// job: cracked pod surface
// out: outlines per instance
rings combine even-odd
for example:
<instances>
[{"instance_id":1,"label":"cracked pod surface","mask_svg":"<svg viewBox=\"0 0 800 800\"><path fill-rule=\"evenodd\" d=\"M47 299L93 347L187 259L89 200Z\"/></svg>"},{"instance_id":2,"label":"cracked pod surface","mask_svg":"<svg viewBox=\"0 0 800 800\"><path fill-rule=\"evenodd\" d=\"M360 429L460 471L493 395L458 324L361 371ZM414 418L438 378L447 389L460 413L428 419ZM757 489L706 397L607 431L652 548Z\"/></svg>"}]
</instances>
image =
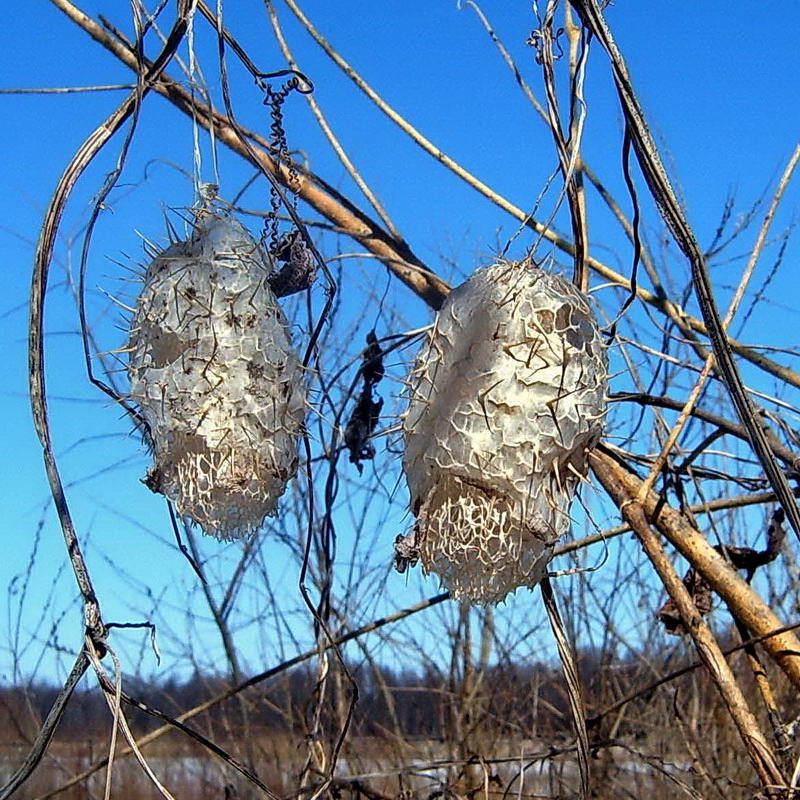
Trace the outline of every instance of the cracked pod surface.
<instances>
[{"instance_id":1,"label":"cracked pod surface","mask_svg":"<svg viewBox=\"0 0 800 800\"><path fill-rule=\"evenodd\" d=\"M303 428L305 396L302 368L292 348L287 320L267 282L272 262L241 223L231 218L201 212L189 239L173 243L149 264L130 329L128 370L131 397L146 425L154 462L145 483L171 500L180 515L199 525L205 533L222 538L235 538L254 533L275 510L278 500L298 468L297 443Z\"/></svg>"},{"instance_id":2,"label":"cracked pod surface","mask_svg":"<svg viewBox=\"0 0 800 800\"><path fill-rule=\"evenodd\" d=\"M570 526L569 509L580 476L586 472L585 452L599 441L606 407L607 357L595 319L585 297L568 281L524 263L502 263L481 269L448 296L416 360L410 379L410 403L404 419L405 450L403 464L416 521L413 531L396 542L399 563L420 559L425 573L434 572L455 596L480 603L499 602L519 586L535 586L544 575L556 541Z\"/></svg>"}]
</instances>

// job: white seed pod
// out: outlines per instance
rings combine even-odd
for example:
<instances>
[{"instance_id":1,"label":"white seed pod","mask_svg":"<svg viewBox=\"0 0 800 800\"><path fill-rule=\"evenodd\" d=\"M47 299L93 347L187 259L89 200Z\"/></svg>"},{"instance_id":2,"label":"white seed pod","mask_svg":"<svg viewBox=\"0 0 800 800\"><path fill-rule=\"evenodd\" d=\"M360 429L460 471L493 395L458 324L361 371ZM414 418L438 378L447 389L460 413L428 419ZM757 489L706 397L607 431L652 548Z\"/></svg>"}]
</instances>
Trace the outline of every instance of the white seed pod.
<instances>
[{"instance_id":1,"label":"white seed pod","mask_svg":"<svg viewBox=\"0 0 800 800\"><path fill-rule=\"evenodd\" d=\"M130 395L145 423L155 462L146 482L173 502L179 514L200 526L204 532L222 538L238 538L257 531L274 508L298 466L297 443L303 428L305 397L302 369L292 347L287 321L268 283L271 260L238 220L202 212L189 239L171 244L149 264L130 329L129 360Z\"/></svg>"},{"instance_id":2,"label":"white seed pod","mask_svg":"<svg viewBox=\"0 0 800 800\"><path fill-rule=\"evenodd\" d=\"M499 602L519 586L535 586L543 577L557 539L570 528L569 508L580 476L586 472L586 451L599 441L606 407L607 357L594 317L584 296L568 281L524 263L501 263L480 270L448 296L419 355L410 378L410 404L404 419L405 453L403 463L417 525L410 535L397 539L398 565L420 558L425 573L435 572L454 596L481 603Z\"/></svg>"}]
</instances>

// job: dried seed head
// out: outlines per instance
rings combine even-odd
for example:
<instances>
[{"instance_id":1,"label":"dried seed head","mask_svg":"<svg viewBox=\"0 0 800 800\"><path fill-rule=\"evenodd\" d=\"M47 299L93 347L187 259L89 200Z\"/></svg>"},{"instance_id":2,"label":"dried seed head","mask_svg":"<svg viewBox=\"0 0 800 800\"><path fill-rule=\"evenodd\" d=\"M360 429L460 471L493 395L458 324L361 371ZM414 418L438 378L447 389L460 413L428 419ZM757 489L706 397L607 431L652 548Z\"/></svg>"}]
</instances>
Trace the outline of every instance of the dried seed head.
<instances>
[{"instance_id":1,"label":"dried seed head","mask_svg":"<svg viewBox=\"0 0 800 800\"><path fill-rule=\"evenodd\" d=\"M426 572L436 572L453 595L482 603L498 602L517 587L536 585L543 577L556 540L570 528L569 510L579 476L586 472L586 451L599 441L606 407L607 358L594 317L584 296L568 281L523 263L502 263L480 270L447 297L410 376L411 398L404 422L405 445L404 468L417 521L414 531L398 544L406 563L411 544Z\"/></svg>"},{"instance_id":2,"label":"dried seed head","mask_svg":"<svg viewBox=\"0 0 800 800\"><path fill-rule=\"evenodd\" d=\"M297 441L303 427L305 396L301 367L291 345L288 323L267 282L272 266L263 250L237 220L202 212L189 239L172 244L150 263L131 327L129 364L130 394L147 426L155 463L146 483L173 501L180 515L199 525L207 533L223 538L241 537L257 531L274 508L297 468Z\"/></svg>"}]
</instances>

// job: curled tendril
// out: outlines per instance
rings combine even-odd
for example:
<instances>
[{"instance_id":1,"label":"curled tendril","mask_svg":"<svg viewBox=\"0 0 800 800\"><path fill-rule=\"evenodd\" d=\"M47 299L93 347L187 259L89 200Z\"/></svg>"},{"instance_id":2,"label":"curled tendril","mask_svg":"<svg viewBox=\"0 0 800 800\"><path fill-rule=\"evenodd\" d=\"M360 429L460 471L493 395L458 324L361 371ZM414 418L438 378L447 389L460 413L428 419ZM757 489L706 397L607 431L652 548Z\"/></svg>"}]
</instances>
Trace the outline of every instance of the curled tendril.
<instances>
[{"instance_id":1,"label":"curled tendril","mask_svg":"<svg viewBox=\"0 0 800 800\"><path fill-rule=\"evenodd\" d=\"M305 74L298 70L294 69L284 69L273 72L263 73L256 73L254 77L257 85L266 92L271 92L270 81L292 74L292 78L284 84L284 89L288 89L287 93L294 90L301 94L310 94L314 92L315 88L313 83Z\"/></svg>"},{"instance_id":2,"label":"curled tendril","mask_svg":"<svg viewBox=\"0 0 800 800\"><path fill-rule=\"evenodd\" d=\"M553 60L557 62L564 54L564 49L561 43L561 38L565 30L562 26L556 30L554 35L548 35L544 33L542 29L534 29L526 41L527 45L534 48L536 52L535 60L537 64L541 65L544 60L544 48L549 40L553 49Z\"/></svg>"}]
</instances>

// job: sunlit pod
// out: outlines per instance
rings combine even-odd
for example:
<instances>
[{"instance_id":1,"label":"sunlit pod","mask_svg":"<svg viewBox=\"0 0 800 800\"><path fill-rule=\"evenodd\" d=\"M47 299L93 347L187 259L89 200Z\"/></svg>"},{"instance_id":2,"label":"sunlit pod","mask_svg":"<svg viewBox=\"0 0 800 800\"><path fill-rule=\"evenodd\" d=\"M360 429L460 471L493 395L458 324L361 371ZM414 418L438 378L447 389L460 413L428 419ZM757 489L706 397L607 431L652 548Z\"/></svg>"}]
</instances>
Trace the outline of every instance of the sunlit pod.
<instances>
[{"instance_id":1,"label":"sunlit pod","mask_svg":"<svg viewBox=\"0 0 800 800\"><path fill-rule=\"evenodd\" d=\"M498 603L519 586L535 586L543 577L556 540L570 528L570 508L577 484L586 471L586 453L600 438L605 413L608 371L606 350L587 299L565 279L525 263L500 263L480 270L448 296L418 357L410 377L410 403L404 419L405 453L403 462L416 523L411 533L396 542L399 561L420 560L426 573L436 573L455 596L479 603Z\"/></svg>"},{"instance_id":2,"label":"sunlit pod","mask_svg":"<svg viewBox=\"0 0 800 800\"><path fill-rule=\"evenodd\" d=\"M173 502L179 514L219 538L238 538L255 532L275 510L279 499L298 467L297 442L303 428L305 393L302 368L293 350L287 321L267 281L272 267L269 257L238 220L200 211L189 239L171 244L149 264L130 329L129 358L130 396L145 423L154 461L146 482Z\"/></svg>"}]
</instances>

